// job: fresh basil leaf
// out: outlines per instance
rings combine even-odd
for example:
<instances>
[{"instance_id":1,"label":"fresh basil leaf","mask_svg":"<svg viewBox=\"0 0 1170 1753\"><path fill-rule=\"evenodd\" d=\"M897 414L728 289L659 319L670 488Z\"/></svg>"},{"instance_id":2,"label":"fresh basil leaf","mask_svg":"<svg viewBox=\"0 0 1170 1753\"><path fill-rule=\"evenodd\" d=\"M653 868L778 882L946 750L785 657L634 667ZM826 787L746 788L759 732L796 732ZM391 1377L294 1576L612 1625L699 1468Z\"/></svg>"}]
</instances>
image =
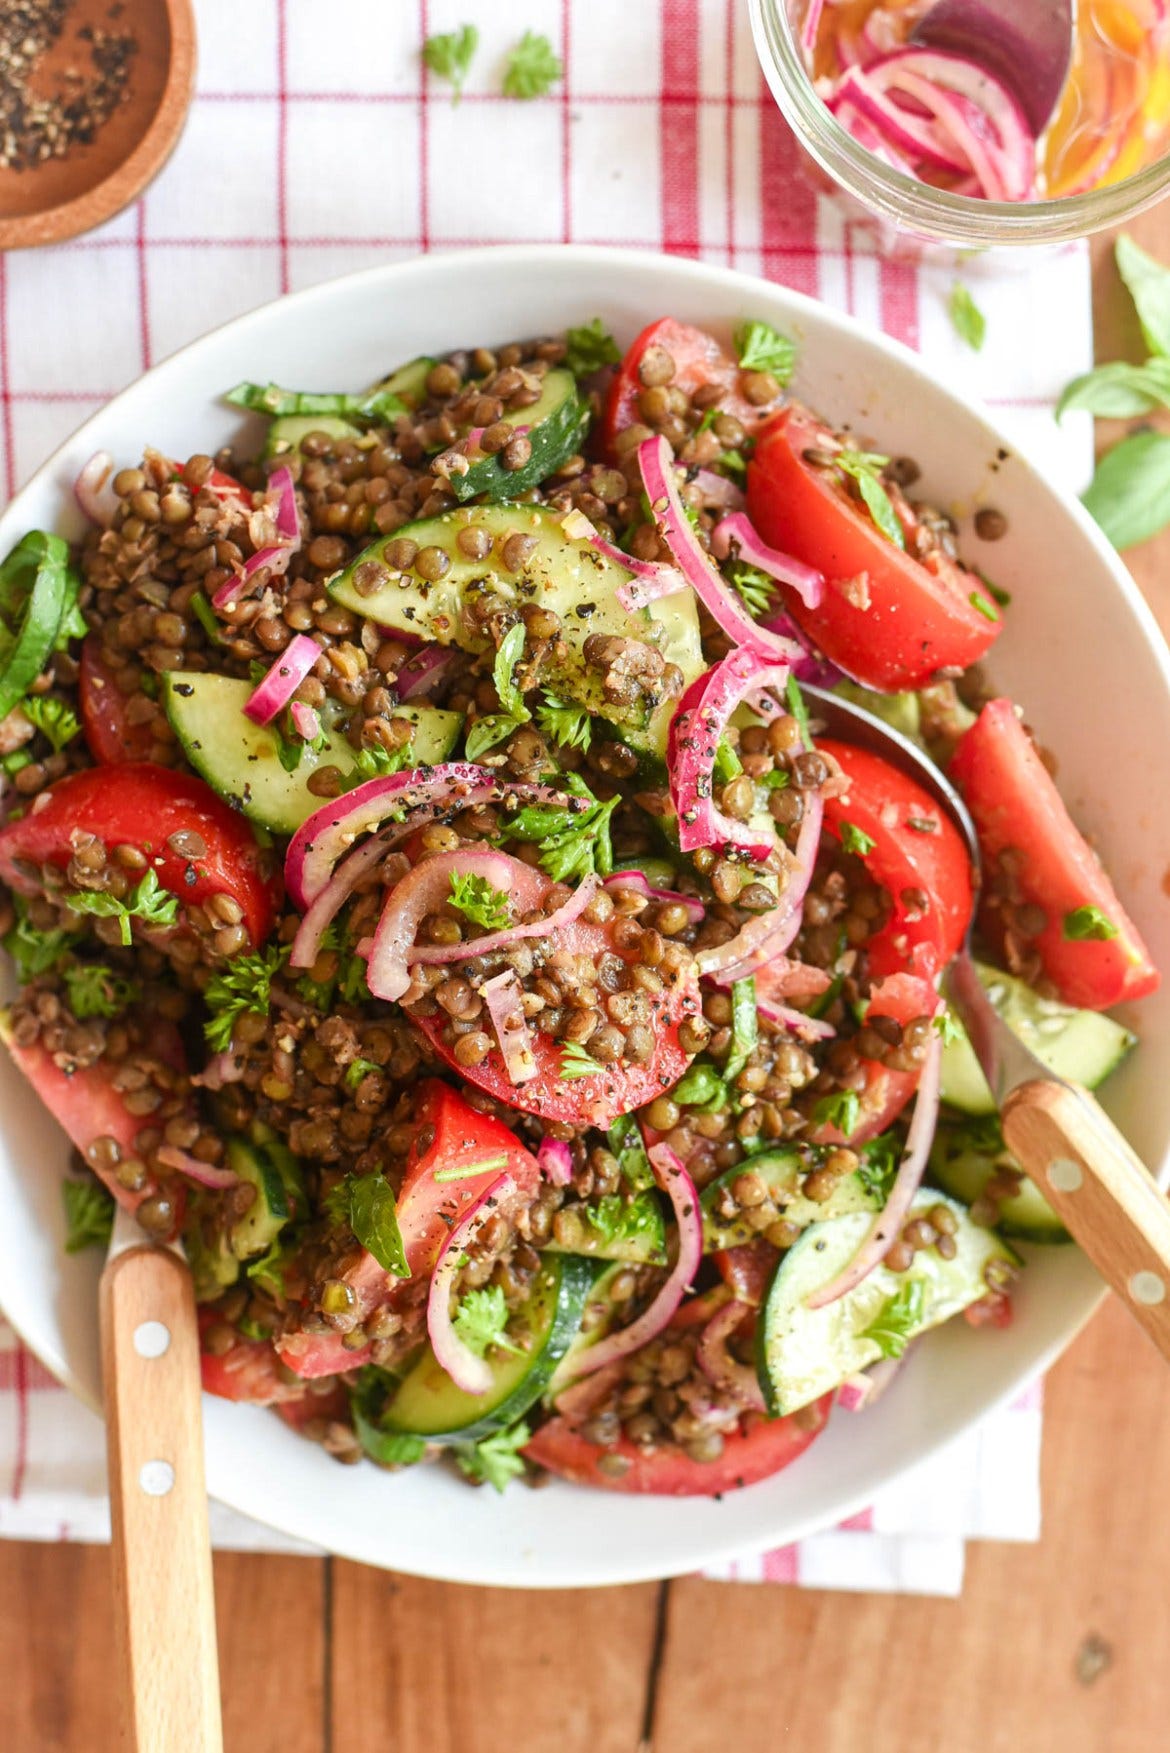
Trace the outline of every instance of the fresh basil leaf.
<instances>
[{"instance_id":1,"label":"fresh basil leaf","mask_svg":"<svg viewBox=\"0 0 1170 1753\"><path fill-rule=\"evenodd\" d=\"M487 715L476 720L467 733L465 741L466 758L470 761L475 762L485 753L509 737L522 721L507 713Z\"/></svg>"},{"instance_id":2,"label":"fresh basil leaf","mask_svg":"<svg viewBox=\"0 0 1170 1753\"><path fill-rule=\"evenodd\" d=\"M732 987L732 1036L727 1058L721 1070L725 1083L730 1084L742 1072L758 1042L758 1017L754 976L735 981Z\"/></svg>"},{"instance_id":3,"label":"fresh basil leaf","mask_svg":"<svg viewBox=\"0 0 1170 1753\"><path fill-rule=\"evenodd\" d=\"M615 1120L607 1134L608 1147L617 1159L624 1179L629 1187L635 1191L643 1191L654 1185L654 1177L638 1123L632 1114L626 1114Z\"/></svg>"},{"instance_id":4,"label":"fresh basil leaf","mask_svg":"<svg viewBox=\"0 0 1170 1753\"><path fill-rule=\"evenodd\" d=\"M1065 388L1055 410L1055 417L1058 421L1070 410L1084 410L1102 418L1129 418L1143 415L1161 407L1170 407L1170 359L1153 358L1140 365L1119 361L1105 364L1071 381Z\"/></svg>"},{"instance_id":5,"label":"fresh basil leaf","mask_svg":"<svg viewBox=\"0 0 1170 1753\"><path fill-rule=\"evenodd\" d=\"M398 1222L396 1200L393 1190L380 1172L352 1178L349 1189L349 1221L355 1237L386 1271L405 1279L411 1275Z\"/></svg>"},{"instance_id":6,"label":"fresh basil leaf","mask_svg":"<svg viewBox=\"0 0 1170 1753\"><path fill-rule=\"evenodd\" d=\"M986 318L976 303L968 287L960 281L956 281L952 287L948 307L952 324L957 334L976 352L982 349L986 333Z\"/></svg>"},{"instance_id":7,"label":"fresh basil leaf","mask_svg":"<svg viewBox=\"0 0 1170 1753\"><path fill-rule=\"evenodd\" d=\"M1115 257L1120 274L1133 299L1146 343L1152 354L1170 357L1170 271L1145 252L1128 235L1124 234L1118 238L1115 248Z\"/></svg>"},{"instance_id":8,"label":"fresh basil leaf","mask_svg":"<svg viewBox=\"0 0 1170 1753\"><path fill-rule=\"evenodd\" d=\"M1119 551L1150 539L1170 522L1170 434L1150 431L1136 433L1117 444L1101 458L1090 486L1083 495L1083 503L1107 537Z\"/></svg>"}]
</instances>

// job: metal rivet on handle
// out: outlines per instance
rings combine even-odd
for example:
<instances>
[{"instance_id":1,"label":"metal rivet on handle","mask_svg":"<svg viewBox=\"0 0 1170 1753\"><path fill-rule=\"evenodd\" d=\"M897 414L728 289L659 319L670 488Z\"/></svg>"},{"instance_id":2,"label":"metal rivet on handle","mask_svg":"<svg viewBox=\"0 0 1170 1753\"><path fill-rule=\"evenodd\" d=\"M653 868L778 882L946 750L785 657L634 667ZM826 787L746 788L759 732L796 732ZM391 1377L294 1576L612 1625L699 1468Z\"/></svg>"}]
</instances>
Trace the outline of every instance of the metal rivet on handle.
<instances>
[{"instance_id":1,"label":"metal rivet on handle","mask_svg":"<svg viewBox=\"0 0 1170 1753\"><path fill-rule=\"evenodd\" d=\"M1153 1306L1160 1304L1166 1298L1166 1284L1159 1274L1149 1270L1140 1270L1130 1277L1128 1288L1134 1300L1144 1305Z\"/></svg>"},{"instance_id":2,"label":"metal rivet on handle","mask_svg":"<svg viewBox=\"0 0 1170 1753\"><path fill-rule=\"evenodd\" d=\"M134 1331L133 1338L134 1347L138 1355L146 1359L158 1358L165 1354L171 1344L171 1332L161 1321L149 1320L139 1324Z\"/></svg>"},{"instance_id":3,"label":"metal rivet on handle","mask_svg":"<svg viewBox=\"0 0 1170 1753\"><path fill-rule=\"evenodd\" d=\"M1053 1188L1059 1192L1070 1193L1078 1191L1083 1184L1083 1173L1078 1163L1071 1159L1057 1158L1050 1163L1046 1171L1048 1180Z\"/></svg>"},{"instance_id":4,"label":"metal rivet on handle","mask_svg":"<svg viewBox=\"0 0 1170 1753\"><path fill-rule=\"evenodd\" d=\"M172 1465L164 1460L152 1460L143 1464L139 1474L140 1487L146 1494L155 1497L164 1496L170 1492L175 1482L175 1474Z\"/></svg>"}]
</instances>

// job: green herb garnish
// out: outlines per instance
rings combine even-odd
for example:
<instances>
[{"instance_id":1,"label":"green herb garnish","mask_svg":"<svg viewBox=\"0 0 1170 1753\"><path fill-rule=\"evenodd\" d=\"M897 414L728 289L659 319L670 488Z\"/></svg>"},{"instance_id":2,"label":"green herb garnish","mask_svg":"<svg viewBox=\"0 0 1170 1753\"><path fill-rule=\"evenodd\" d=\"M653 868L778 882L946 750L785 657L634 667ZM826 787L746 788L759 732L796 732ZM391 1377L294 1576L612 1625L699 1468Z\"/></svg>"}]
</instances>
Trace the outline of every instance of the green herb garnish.
<instances>
[{"instance_id":1,"label":"green herb garnish","mask_svg":"<svg viewBox=\"0 0 1170 1753\"><path fill-rule=\"evenodd\" d=\"M874 839L850 821L841 821L840 826L840 842L846 852L862 858L872 852L876 844Z\"/></svg>"},{"instance_id":2,"label":"green herb garnish","mask_svg":"<svg viewBox=\"0 0 1170 1753\"><path fill-rule=\"evenodd\" d=\"M264 952L235 958L213 976L204 991L204 1001L211 1014L204 1023L204 1037L215 1052L229 1049L235 1022L244 1012L252 1012L266 1017L269 1011L272 980L285 967L292 946L269 946Z\"/></svg>"},{"instance_id":3,"label":"green herb garnish","mask_svg":"<svg viewBox=\"0 0 1170 1753\"><path fill-rule=\"evenodd\" d=\"M545 95L562 76L562 63L555 53L548 38L540 33L526 31L510 52L506 63L502 87L504 95L510 98L528 100Z\"/></svg>"},{"instance_id":4,"label":"green herb garnish","mask_svg":"<svg viewBox=\"0 0 1170 1753\"><path fill-rule=\"evenodd\" d=\"M119 1014L139 997L139 988L135 983L118 975L104 965L79 962L63 968L62 973L70 1009L79 1021L99 1017L109 1018Z\"/></svg>"},{"instance_id":5,"label":"green herb garnish","mask_svg":"<svg viewBox=\"0 0 1170 1753\"><path fill-rule=\"evenodd\" d=\"M132 943L131 918L136 917L153 926L168 926L174 924L178 915L178 903L176 897L160 885L154 870L148 870L123 901L104 891L78 891L64 897L65 904L74 912L101 917L116 917L119 922L120 936L123 946L128 947Z\"/></svg>"},{"instance_id":6,"label":"green herb garnish","mask_svg":"<svg viewBox=\"0 0 1170 1753\"><path fill-rule=\"evenodd\" d=\"M590 874L609 875L614 867L609 824L619 801L618 795L604 804L597 800L577 775L568 775L561 785L575 807L542 804L525 807L501 824L501 838L533 842L539 846L541 867L555 882L579 881Z\"/></svg>"},{"instance_id":7,"label":"green herb garnish","mask_svg":"<svg viewBox=\"0 0 1170 1753\"><path fill-rule=\"evenodd\" d=\"M976 352L981 351L986 335L986 318L976 303L970 291L962 282L956 281L952 287L948 307L952 324L957 334Z\"/></svg>"},{"instance_id":8,"label":"green herb garnish","mask_svg":"<svg viewBox=\"0 0 1170 1753\"><path fill-rule=\"evenodd\" d=\"M742 1072L751 1054L758 1044L758 1017L754 976L735 981L732 987L732 1035L727 1057L722 1069L723 1078L728 1085Z\"/></svg>"},{"instance_id":9,"label":"green herb garnish","mask_svg":"<svg viewBox=\"0 0 1170 1753\"><path fill-rule=\"evenodd\" d=\"M429 72L453 85L453 104L458 104L467 75L479 41L479 32L473 24L463 24L454 31L434 34L426 39L421 50L422 58Z\"/></svg>"},{"instance_id":10,"label":"green herb garnish","mask_svg":"<svg viewBox=\"0 0 1170 1753\"><path fill-rule=\"evenodd\" d=\"M47 739L58 754L81 730L80 721L66 703L50 695L29 696L22 705L23 714Z\"/></svg>"},{"instance_id":11,"label":"green herb garnish","mask_svg":"<svg viewBox=\"0 0 1170 1753\"><path fill-rule=\"evenodd\" d=\"M604 1069L601 1063L590 1056L584 1046L575 1042L562 1043L562 1054L561 1065L558 1075L563 1080L576 1080L598 1074Z\"/></svg>"},{"instance_id":12,"label":"green herb garnish","mask_svg":"<svg viewBox=\"0 0 1170 1753\"><path fill-rule=\"evenodd\" d=\"M734 342L741 369L770 372L782 387L789 381L795 364L796 354L795 344L770 325L759 321L748 321L738 326L734 335Z\"/></svg>"},{"instance_id":13,"label":"green herb garnish","mask_svg":"<svg viewBox=\"0 0 1170 1753\"><path fill-rule=\"evenodd\" d=\"M531 1438L531 1430L526 1423L520 1422L473 1443L459 1442L452 1445L452 1452L458 1466L465 1477L477 1484L486 1483L501 1493L511 1479L521 1476L525 1470L525 1463L520 1452Z\"/></svg>"},{"instance_id":14,"label":"green herb garnish","mask_svg":"<svg viewBox=\"0 0 1170 1753\"><path fill-rule=\"evenodd\" d=\"M1120 928L1096 905L1084 905L1066 913L1063 920L1062 935L1067 941L1108 941L1118 937Z\"/></svg>"},{"instance_id":15,"label":"green herb garnish","mask_svg":"<svg viewBox=\"0 0 1170 1753\"><path fill-rule=\"evenodd\" d=\"M115 1212L115 1202L111 1194L95 1179L82 1180L65 1180L62 1185L67 1227L64 1246L67 1253L77 1253L91 1246L107 1246L112 1232Z\"/></svg>"},{"instance_id":16,"label":"green herb garnish","mask_svg":"<svg viewBox=\"0 0 1170 1753\"><path fill-rule=\"evenodd\" d=\"M759 569L744 563L736 563L728 568L727 576L729 581L740 596L750 614L757 618L768 612L773 602L777 586L775 580Z\"/></svg>"},{"instance_id":17,"label":"green herb garnish","mask_svg":"<svg viewBox=\"0 0 1170 1753\"><path fill-rule=\"evenodd\" d=\"M860 1337L875 1342L884 1356L890 1358L901 1358L910 1340L921 1326L925 1309L925 1284L921 1278L908 1278L893 1296L887 1299L872 1324L861 1333Z\"/></svg>"},{"instance_id":18,"label":"green herb garnish","mask_svg":"<svg viewBox=\"0 0 1170 1753\"><path fill-rule=\"evenodd\" d=\"M812 1117L815 1125L835 1127L842 1135L847 1140L857 1128L860 1118L861 1105L859 1093L852 1090L842 1090L821 1098L814 1106Z\"/></svg>"},{"instance_id":19,"label":"green herb garnish","mask_svg":"<svg viewBox=\"0 0 1170 1753\"><path fill-rule=\"evenodd\" d=\"M396 1200L393 1190L382 1174L375 1172L360 1176L347 1176L345 1184L348 1190L348 1221L356 1239L377 1261L384 1270L400 1278L407 1278L411 1275L398 1222Z\"/></svg>"},{"instance_id":20,"label":"green herb garnish","mask_svg":"<svg viewBox=\"0 0 1170 1753\"><path fill-rule=\"evenodd\" d=\"M589 750L592 738L591 718L583 706L565 701L545 689L542 701L536 709L536 720L543 734L561 747L580 749L583 753Z\"/></svg>"},{"instance_id":21,"label":"green herb garnish","mask_svg":"<svg viewBox=\"0 0 1170 1753\"><path fill-rule=\"evenodd\" d=\"M504 1336L510 1314L502 1287L490 1286L483 1289L474 1289L466 1293L461 1300L452 1323L456 1335L471 1351L482 1358L490 1348L516 1353L521 1349Z\"/></svg>"},{"instance_id":22,"label":"green herb garnish","mask_svg":"<svg viewBox=\"0 0 1170 1753\"><path fill-rule=\"evenodd\" d=\"M900 549L905 549L905 535L888 494L880 478L880 471L888 464L889 458L876 454L844 449L834 457L834 465L843 476L854 481L875 525L884 536Z\"/></svg>"},{"instance_id":23,"label":"green herb garnish","mask_svg":"<svg viewBox=\"0 0 1170 1753\"><path fill-rule=\"evenodd\" d=\"M577 377L587 376L607 365L620 362L622 354L613 337L605 328L600 318L595 318L585 324L566 330L566 367Z\"/></svg>"},{"instance_id":24,"label":"green herb garnish","mask_svg":"<svg viewBox=\"0 0 1170 1753\"><path fill-rule=\"evenodd\" d=\"M474 923L489 931L504 929L510 923L510 903L507 895L496 888L482 876L472 873L466 875L452 871L450 875L451 892L448 903Z\"/></svg>"}]
</instances>

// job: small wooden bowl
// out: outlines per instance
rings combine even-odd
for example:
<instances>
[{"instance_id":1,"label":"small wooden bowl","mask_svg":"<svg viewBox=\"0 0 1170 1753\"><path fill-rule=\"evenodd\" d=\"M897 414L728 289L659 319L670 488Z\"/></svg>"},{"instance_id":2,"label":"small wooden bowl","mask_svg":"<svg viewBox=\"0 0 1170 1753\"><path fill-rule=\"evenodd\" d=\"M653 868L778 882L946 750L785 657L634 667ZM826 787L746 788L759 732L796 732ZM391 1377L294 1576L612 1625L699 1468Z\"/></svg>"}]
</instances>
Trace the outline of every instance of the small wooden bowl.
<instances>
[{"instance_id":1,"label":"small wooden bowl","mask_svg":"<svg viewBox=\"0 0 1170 1753\"><path fill-rule=\"evenodd\" d=\"M92 144L72 146L65 156L28 169L0 168L0 250L49 245L82 234L109 220L131 203L162 168L179 139L193 91L195 70L195 22L189 0L87 0L79 0L68 12L62 36L44 56L45 71L88 62L88 51L76 39L77 28L88 25L131 33L138 42L129 70L125 99L98 129Z\"/></svg>"}]
</instances>

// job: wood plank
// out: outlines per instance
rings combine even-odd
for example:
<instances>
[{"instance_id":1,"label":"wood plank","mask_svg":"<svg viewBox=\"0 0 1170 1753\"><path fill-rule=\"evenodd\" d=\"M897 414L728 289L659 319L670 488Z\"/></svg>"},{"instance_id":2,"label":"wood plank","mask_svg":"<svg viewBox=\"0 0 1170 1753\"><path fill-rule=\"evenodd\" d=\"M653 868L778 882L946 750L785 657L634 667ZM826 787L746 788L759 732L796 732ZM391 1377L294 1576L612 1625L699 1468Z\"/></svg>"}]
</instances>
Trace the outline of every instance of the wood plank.
<instances>
[{"instance_id":1,"label":"wood plank","mask_svg":"<svg viewBox=\"0 0 1170 1753\"><path fill-rule=\"evenodd\" d=\"M102 1753L119 1745L113 1638L111 1562L109 1548L0 1543L0 1635L5 1683L0 1689L0 1746L8 1753ZM226 1753L320 1753L324 1745L325 1564L322 1560L220 1552L214 1560Z\"/></svg>"},{"instance_id":2,"label":"wood plank","mask_svg":"<svg viewBox=\"0 0 1170 1753\"><path fill-rule=\"evenodd\" d=\"M333 1588L332 1747L385 1748L391 1753L567 1753L633 1753L640 1736L659 1591L656 1585L602 1591L535 1593L457 1587L390 1575L350 1563L336 1562Z\"/></svg>"},{"instance_id":3,"label":"wood plank","mask_svg":"<svg viewBox=\"0 0 1170 1753\"><path fill-rule=\"evenodd\" d=\"M1164 1579L1170 1570L1170 1520L1164 1514L1164 1481L1170 1474L1170 1380L1155 1350L1138 1338L1121 1308L1112 1301L1050 1375L1044 1462L1045 1535L1039 1546L972 1545L962 1600L951 1602L686 1581L673 1587L653 1743L656 1753L709 1753L714 1738L742 1753L769 1753L780 1744L836 1753L1017 1753L1020 1748L1060 1748L1062 1753L1146 1753L1163 1743L1170 1710L1170 1670L1164 1654Z\"/></svg>"}]
</instances>

